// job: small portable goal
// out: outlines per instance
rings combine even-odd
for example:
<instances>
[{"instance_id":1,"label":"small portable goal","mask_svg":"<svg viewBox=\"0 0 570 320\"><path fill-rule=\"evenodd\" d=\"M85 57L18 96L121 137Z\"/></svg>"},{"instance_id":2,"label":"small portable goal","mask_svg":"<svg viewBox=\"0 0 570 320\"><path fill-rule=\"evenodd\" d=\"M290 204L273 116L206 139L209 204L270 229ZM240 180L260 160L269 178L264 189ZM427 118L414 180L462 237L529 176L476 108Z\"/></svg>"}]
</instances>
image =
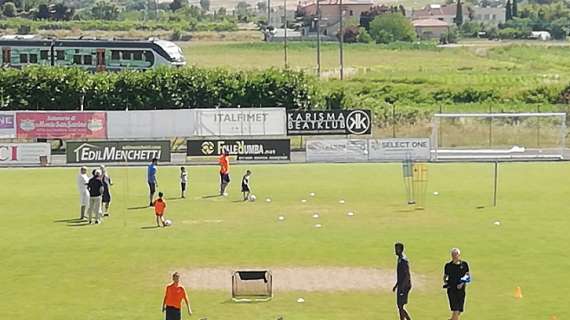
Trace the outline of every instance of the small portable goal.
<instances>
[{"instance_id":1,"label":"small portable goal","mask_svg":"<svg viewBox=\"0 0 570 320\"><path fill-rule=\"evenodd\" d=\"M270 301L273 295L272 284L272 275L270 270L248 270L246 271L235 271L232 276L232 300L236 302Z\"/></svg>"}]
</instances>

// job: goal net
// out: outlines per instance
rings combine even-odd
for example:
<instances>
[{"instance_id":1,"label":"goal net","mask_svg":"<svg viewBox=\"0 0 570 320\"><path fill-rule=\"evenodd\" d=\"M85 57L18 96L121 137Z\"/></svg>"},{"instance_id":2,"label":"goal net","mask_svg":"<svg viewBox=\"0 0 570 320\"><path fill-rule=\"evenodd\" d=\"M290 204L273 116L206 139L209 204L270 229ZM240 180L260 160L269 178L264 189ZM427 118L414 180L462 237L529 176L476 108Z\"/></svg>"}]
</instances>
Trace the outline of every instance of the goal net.
<instances>
[{"instance_id":1,"label":"goal net","mask_svg":"<svg viewBox=\"0 0 570 320\"><path fill-rule=\"evenodd\" d=\"M268 270L263 270L257 271L235 271L232 276L232 299L237 302L262 301L267 301L271 299L273 294L272 285L272 273Z\"/></svg>"},{"instance_id":2,"label":"goal net","mask_svg":"<svg viewBox=\"0 0 570 320\"><path fill-rule=\"evenodd\" d=\"M432 144L434 160L532 160L563 160L566 140L566 113L478 113L476 114L434 114L432 128Z\"/></svg>"}]
</instances>

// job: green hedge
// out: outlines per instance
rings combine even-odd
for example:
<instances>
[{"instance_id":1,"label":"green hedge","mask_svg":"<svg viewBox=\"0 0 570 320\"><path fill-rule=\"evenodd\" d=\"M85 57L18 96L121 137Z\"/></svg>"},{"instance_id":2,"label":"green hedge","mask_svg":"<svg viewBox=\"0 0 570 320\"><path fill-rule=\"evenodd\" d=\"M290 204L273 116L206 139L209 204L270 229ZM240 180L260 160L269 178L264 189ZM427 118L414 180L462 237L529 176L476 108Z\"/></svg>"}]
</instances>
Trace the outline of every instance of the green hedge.
<instances>
[{"instance_id":1,"label":"green hedge","mask_svg":"<svg viewBox=\"0 0 570 320\"><path fill-rule=\"evenodd\" d=\"M312 77L296 71L271 69L262 71L231 71L219 69L202 69L193 67L177 69L164 68L142 72L136 71L129 71L113 73L91 73L73 68L29 67L21 70L15 69L4 69L0 71L0 94L8 110L77 110L83 97L85 110L140 110L227 107L273 107L304 108L314 105L317 91Z\"/></svg>"}]
</instances>

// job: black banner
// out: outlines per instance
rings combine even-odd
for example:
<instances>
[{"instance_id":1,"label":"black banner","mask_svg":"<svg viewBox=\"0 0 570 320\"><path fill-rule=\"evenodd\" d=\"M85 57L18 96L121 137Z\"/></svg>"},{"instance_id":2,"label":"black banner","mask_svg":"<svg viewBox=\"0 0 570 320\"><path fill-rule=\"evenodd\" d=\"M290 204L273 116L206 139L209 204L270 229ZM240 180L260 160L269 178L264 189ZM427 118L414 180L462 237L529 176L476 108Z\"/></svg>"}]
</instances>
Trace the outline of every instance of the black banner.
<instances>
[{"instance_id":1,"label":"black banner","mask_svg":"<svg viewBox=\"0 0 570 320\"><path fill-rule=\"evenodd\" d=\"M225 149L232 155L237 155L237 160L290 160L290 139L205 139L201 140L187 140L187 156L219 156Z\"/></svg>"},{"instance_id":2,"label":"black banner","mask_svg":"<svg viewBox=\"0 0 570 320\"><path fill-rule=\"evenodd\" d=\"M287 135L360 135L371 134L372 118L370 110L364 110L357 109L353 110L317 111L287 111Z\"/></svg>"},{"instance_id":3,"label":"black banner","mask_svg":"<svg viewBox=\"0 0 570 320\"><path fill-rule=\"evenodd\" d=\"M101 141L79 142L66 142L66 153L67 163L95 163L118 162L149 162L154 158L164 162L170 162L171 156L170 141Z\"/></svg>"}]
</instances>

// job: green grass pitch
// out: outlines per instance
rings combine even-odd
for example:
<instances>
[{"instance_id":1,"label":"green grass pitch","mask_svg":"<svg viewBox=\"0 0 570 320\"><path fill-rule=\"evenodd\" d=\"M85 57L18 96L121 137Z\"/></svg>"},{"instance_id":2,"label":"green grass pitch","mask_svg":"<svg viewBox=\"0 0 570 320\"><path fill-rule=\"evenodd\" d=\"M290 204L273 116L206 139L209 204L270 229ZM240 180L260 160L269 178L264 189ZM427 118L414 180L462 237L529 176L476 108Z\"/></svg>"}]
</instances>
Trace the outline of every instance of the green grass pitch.
<instances>
[{"instance_id":1,"label":"green grass pitch","mask_svg":"<svg viewBox=\"0 0 570 320\"><path fill-rule=\"evenodd\" d=\"M400 164L326 164L233 166L229 198L202 198L217 193L217 166L189 167L190 191L186 200L169 200L167 216L175 225L164 229L147 229L155 224L152 209L132 209L147 204L147 190L144 167L109 168L115 184L112 188L112 217L99 226L83 226L63 221L78 217L78 198L75 183L76 169L0 169L2 222L0 226L0 319L98 319L163 319L160 309L164 287L172 271L240 266L293 267L369 267L394 272L393 242L405 241L414 276L425 280L411 292L409 310L414 319L447 319L449 315L445 293L441 288L442 269L451 247L459 247L472 268L473 282L469 285L465 319L550 319L553 314L559 319L570 319L570 310L567 303L570 292L568 247L570 238L569 199L570 163L513 163L500 165L498 207L492 208L493 165L489 164L430 164L426 211L413 211L406 206ZM270 303L232 304L228 290L188 290L196 319L275 319L281 315L287 320L328 319L396 319L394 294L385 290L363 291L278 292ZM158 175L161 190L170 198L179 197L178 167L160 167ZM258 202L238 203L239 179L246 168L253 169L252 184ZM321 229L314 228L313 212L320 212ZM515 300L514 293L516 286L521 286L524 298ZM304 297L305 303L296 303L298 297ZM356 213L352 218L345 215L349 211ZM270 195L272 203L263 201ZM278 222L279 214L287 218Z\"/></svg>"}]
</instances>

